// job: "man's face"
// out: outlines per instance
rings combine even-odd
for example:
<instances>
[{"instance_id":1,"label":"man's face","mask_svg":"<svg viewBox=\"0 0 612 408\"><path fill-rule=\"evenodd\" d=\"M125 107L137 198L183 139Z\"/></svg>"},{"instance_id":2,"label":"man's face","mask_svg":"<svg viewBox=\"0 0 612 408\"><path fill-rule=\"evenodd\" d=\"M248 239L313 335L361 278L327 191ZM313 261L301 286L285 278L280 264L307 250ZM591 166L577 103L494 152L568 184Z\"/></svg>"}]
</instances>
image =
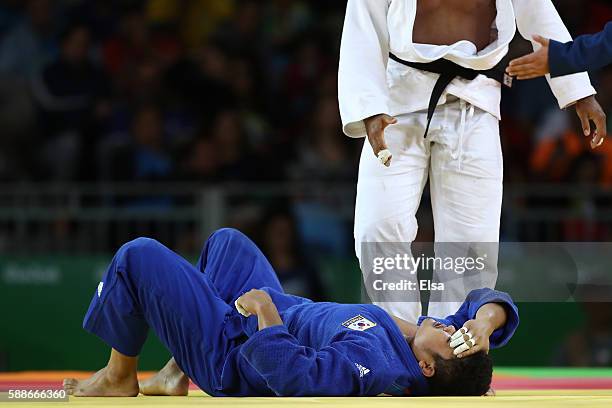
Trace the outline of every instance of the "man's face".
<instances>
[{"instance_id":1,"label":"man's face","mask_svg":"<svg viewBox=\"0 0 612 408\"><path fill-rule=\"evenodd\" d=\"M432 319L425 319L419 327L413 340L413 346L420 351L421 356L417 357L420 361L422 358L433 359L436 355L444 359L448 359L455 358L453 351L449 344L452 334L457 330L452 326L447 326Z\"/></svg>"}]
</instances>

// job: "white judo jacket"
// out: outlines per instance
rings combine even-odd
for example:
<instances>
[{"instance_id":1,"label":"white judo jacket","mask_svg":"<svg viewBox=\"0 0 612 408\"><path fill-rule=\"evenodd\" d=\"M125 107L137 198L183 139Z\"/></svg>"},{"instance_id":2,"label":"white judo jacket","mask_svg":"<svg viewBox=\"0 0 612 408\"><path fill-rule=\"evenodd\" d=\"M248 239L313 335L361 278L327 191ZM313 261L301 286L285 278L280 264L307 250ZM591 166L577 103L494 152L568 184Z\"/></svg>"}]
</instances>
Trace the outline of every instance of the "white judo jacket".
<instances>
[{"instance_id":1,"label":"white judo jacket","mask_svg":"<svg viewBox=\"0 0 612 408\"><path fill-rule=\"evenodd\" d=\"M486 70L495 67L507 53L509 44L515 35L517 27L522 37L531 41L535 49L540 46L531 39L536 34L562 42L571 41L571 37L554 6L550 0L496 0L497 16L494 25L498 33L496 40L479 52L470 41L460 41L452 45L443 46L412 43L412 34L417 8L417 0L348 0L341 45L339 68L339 102L344 134L351 137L366 137L364 119L377 114L385 113L393 116L410 113L426 109L434 85L439 75L408 67L388 59L389 51L404 60L415 62L428 62L444 58L471 69ZM471 81L460 78L454 79L440 99L439 104L445 103L447 93L456 96L500 119L501 83L480 74L476 79ZM596 93L586 72L552 79L547 74L547 80L561 108L565 108L578 100Z\"/></svg>"}]
</instances>

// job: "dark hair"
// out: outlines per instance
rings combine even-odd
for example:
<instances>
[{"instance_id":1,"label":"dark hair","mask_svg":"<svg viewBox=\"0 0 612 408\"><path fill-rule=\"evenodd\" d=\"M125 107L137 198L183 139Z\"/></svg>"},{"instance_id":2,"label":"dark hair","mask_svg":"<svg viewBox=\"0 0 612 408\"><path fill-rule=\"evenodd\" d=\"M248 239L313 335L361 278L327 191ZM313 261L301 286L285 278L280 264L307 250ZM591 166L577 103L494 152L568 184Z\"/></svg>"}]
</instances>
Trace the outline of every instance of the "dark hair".
<instances>
[{"instance_id":1,"label":"dark hair","mask_svg":"<svg viewBox=\"0 0 612 408\"><path fill-rule=\"evenodd\" d=\"M428 378L430 390L430 395L437 396L483 396L490 388L492 379L493 365L490 356L483 351L481 351L470 356L461 358L444 359L439 356L435 356L435 374Z\"/></svg>"}]
</instances>

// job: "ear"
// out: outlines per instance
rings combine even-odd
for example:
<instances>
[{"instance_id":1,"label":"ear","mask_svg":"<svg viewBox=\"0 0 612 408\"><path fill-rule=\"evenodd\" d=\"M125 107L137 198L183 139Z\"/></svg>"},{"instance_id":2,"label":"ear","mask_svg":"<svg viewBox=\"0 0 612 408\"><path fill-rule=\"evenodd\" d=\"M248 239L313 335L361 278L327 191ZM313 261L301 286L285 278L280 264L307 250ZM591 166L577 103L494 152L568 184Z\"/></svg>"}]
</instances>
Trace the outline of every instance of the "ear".
<instances>
[{"instance_id":1,"label":"ear","mask_svg":"<svg viewBox=\"0 0 612 408\"><path fill-rule=\"evenodd\" d=\"M424 360L420 360L422 361L419 361L419 366L422 372L425 377L432 377L435 373L435 363L433 362L428 362Z\"/></svg>"}]
</instances>

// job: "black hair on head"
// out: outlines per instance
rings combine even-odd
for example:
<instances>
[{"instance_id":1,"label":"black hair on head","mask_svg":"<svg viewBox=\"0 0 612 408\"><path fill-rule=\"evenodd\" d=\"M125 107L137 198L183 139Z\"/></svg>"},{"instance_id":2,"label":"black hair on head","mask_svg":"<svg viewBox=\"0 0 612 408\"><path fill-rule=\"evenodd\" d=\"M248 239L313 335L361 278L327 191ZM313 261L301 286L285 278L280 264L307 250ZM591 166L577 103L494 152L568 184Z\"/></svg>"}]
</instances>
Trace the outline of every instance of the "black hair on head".
<instances>
[{"instance_id":1,"label":"black hair on head","mask_svg":"<svg viewBox=\"0 0 612 408\"><path fill-rule=\"evenodd\" d=\"M435 357L435 374L428 378L431 396L483 396L490 388L492 380L493 366L492 360L489 355L482 351L469 356L461 358L444 359L439 356Z\"/></svg>"}]
</instances>

